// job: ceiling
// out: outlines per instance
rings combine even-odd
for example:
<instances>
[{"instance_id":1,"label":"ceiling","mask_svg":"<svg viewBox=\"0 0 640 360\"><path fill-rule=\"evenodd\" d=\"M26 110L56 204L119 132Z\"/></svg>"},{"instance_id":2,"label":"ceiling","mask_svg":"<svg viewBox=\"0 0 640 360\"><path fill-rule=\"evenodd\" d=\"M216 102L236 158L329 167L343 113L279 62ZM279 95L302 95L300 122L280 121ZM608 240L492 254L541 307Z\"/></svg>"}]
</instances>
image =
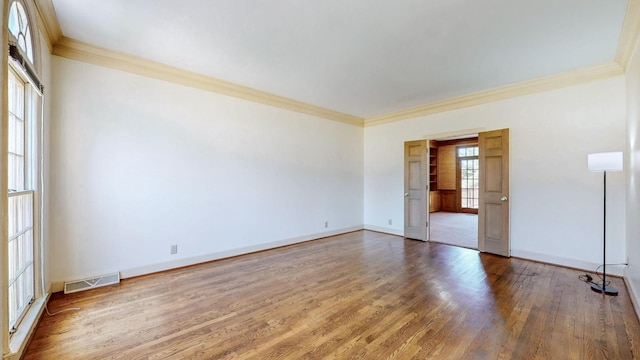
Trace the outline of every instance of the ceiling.
<instances>
[{"instance_id":1,"label":"ceiling","mask_svg":"<svg viewBox=\"0 0 640 360\"><path fill-rule=\"evenodd\" d=\"M370 118L448 99L614 61L627 7L626 0L360 0L332 0L312 1L290 0L51 0L63 36L100 47L146 59L310 104L363 118Z\"/></svg>"}]
</instances>

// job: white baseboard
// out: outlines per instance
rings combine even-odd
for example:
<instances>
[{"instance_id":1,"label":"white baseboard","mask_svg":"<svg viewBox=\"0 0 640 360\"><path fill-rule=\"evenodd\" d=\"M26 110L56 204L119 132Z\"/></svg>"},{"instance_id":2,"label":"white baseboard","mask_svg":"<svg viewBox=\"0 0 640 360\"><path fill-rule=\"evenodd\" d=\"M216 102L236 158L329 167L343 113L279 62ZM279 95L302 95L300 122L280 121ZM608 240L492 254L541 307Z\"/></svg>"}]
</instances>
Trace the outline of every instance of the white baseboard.
<instances>
[{"instance_id":1,"label":"white baseboard","mask_svg":"<svg viewBox=\"0 0 640 360\"><path fill-rule=\"evenodd\" d=\"M629 280L630 277L628 272L628 268L625 268L624 274L624 278L625 284L629 292L630 297L633 305L634 310L640 322L640 290L635 287L633 282Z\"/></svg>"},{"instance_id":2,"label":"white baseboard","mask_svg":"<svg viewBox=\"0 0 640 360\"><path fill-rule=\"evenodd\" d=\"M383 227L367 224L365 224L364 227L365 230L369 230L393 235L404 236L404 231L402 230L395 229Z\"/></svg>"},{"instance_id":3,"label":"white baseboard","mask_svg":"<svg viewBox=\"0 0 640 360\"><path fill-rule=\"evenodd\" d=\"M121 278L129 278L198 264L221 259L262 251L303 242L365 229L363 225L356 226L302 236L249 246L193 257L187 258L126 269L119 270ZM63 291L65 281L71 281L76 279L67 279L69 280L56 281L52 282L51 287L53 292L59 292Z\"/></svg>"},{"instance_id":4,"label":"white baseboard","mask_svg":"<svg viewBox=\"0 0 640 360\"><path fill-rule=\"evenodd\" d=\"M552 255L533 252L520 250L516 250L512 249L511 254L512 256L529 260L572 268L584 270L592 274L601 263L596 263L561 257ZM612 265L607 265L606 270L607 274L622 277L626 266Z\"/></svg>"}]
</instances>

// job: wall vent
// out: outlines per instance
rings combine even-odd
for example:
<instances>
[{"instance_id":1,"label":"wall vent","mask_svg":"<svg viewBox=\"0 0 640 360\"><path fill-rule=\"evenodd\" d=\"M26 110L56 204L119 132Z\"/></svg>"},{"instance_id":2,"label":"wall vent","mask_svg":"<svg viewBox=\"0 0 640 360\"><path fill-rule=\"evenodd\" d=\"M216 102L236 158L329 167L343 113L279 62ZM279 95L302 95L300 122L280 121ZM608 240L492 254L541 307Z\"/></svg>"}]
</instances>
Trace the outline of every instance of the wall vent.
<instances>
[{"instance_id":1,"label":"wall vent","mask_svg":"<svg viewBox=\"0 0 640 360\"><path fill-rule=\"evenodd\" d=\"M64 283L64 294L67 294L90 289L109 285L116 284L120 282L120 273L115 273L113 274L103 275L101 276L79 280Z\"/></svg>"}]
</instances>

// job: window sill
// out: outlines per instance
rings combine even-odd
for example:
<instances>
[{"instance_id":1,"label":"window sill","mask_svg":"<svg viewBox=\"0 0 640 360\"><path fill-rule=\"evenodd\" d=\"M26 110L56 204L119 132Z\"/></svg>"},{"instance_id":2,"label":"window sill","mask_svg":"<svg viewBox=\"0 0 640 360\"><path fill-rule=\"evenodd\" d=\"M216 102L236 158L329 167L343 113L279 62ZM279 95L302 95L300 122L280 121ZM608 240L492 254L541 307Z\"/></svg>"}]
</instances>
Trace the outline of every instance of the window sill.
<instances>
[{"instance_id":1,"label":"window sill","mask_svg":"<svg viewBox=\"0 0 640 360\"><path fill-rule=\"evenodd\" d=\"M9 353L4 355L4 359L19 359L21 358L30 338L34 332L38 324L40 318L45 308L45 306L49 296L42 296L33 303L23 319L18 329L11 337L9 343Z\"/></svg>"}]
</instances>

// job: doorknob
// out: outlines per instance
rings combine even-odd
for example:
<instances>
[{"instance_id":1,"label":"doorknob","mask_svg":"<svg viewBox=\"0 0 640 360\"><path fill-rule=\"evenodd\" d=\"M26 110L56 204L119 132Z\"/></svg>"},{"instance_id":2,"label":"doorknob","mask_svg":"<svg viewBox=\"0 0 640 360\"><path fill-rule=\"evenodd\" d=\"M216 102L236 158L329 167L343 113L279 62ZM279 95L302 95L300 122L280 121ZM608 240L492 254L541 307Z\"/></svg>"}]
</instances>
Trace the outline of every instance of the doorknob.
<instances>
[{"instance_id":1,"label":"doorknob","mask_svg":"<svg viewBox=\"0 0 640 360\"><path fill-rule=\"evenodd\" d=\"M404 196L407 197L409 196L409 193L405 193Z\"/></svg>"},{"instance_id":2,"label":"doorknob","mask_svg":"<svg viewBox=\"0 0 640 360\"><path fill-rule=\"evenodd\" d=\"M508 200L507 196L504 196L499 200L503 201L503 202Z\"/></svg>"}]
</instances>

